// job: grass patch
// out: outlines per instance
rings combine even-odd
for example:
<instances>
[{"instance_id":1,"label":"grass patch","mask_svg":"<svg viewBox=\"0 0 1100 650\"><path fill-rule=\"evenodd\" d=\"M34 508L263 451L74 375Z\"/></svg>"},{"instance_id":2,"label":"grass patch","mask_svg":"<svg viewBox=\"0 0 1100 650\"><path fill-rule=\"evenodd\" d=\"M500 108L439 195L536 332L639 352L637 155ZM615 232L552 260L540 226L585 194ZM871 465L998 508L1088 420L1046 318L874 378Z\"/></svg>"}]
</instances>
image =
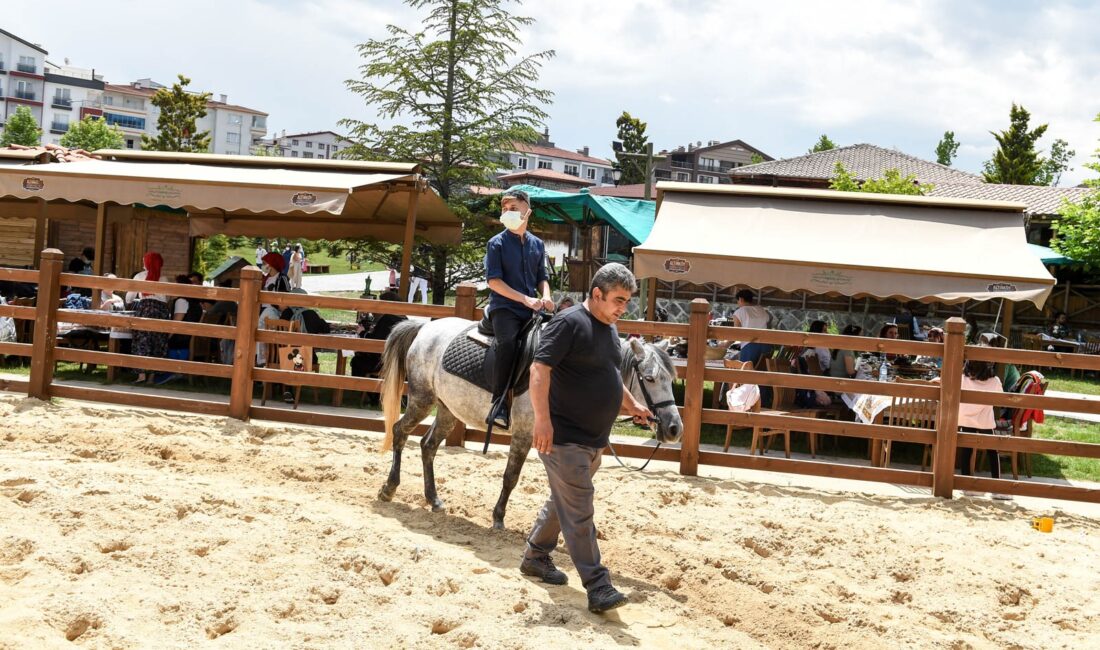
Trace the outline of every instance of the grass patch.
<instances>
[{"instance_id":1,"label":"grass patch","mask_svg":"<svg viewBox=\"0 0 1100 650\"><path fill-rule=\"evenodd\" d=\"M1092 395L1100 395L1100 379L1093 377L1086 377L1080 372L1077 377L1071 377L1069 371L1059 370L1049 370L1043 373L1049 382L1048 390L1077 393Z\"/></svg>"},{"instance_id":2,"label":"grass patch","mask_svg":"<svg viewBox=\"0 0 1100 650\"><path fill-rule=\"evenodd\" d=\"M363 262L352 268L344 256L331 256L325 250L312 255L307 255L307 261L312 265L328 265L330 269L329 275L377 271L387 269L383 264ZM255 246L229 249L228 257L239 256L251 262L255 262Z\"/></svg>"}]
</instances>

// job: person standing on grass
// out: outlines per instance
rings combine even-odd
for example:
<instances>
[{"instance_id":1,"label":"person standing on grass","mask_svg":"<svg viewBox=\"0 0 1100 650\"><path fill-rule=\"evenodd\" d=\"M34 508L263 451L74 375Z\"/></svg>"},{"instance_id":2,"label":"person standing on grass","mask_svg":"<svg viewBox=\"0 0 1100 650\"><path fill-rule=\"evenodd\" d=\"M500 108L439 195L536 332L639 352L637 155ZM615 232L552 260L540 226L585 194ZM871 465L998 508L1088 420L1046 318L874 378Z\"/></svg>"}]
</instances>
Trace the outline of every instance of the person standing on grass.
<instances>
[{"instance_id":1,"label":"person standing on grass","mask_svg":"<svg viewBox=\"0 0 1100 650\"><path fill-rule=\"evenodd\" d=\"M612 586L608 569L602 564L594 518L594 489L592 478L598 469L616 416L622 411L634 417L636 423L648 423L652 413L625 389L619 369L622 362L621 342L615 324L625 311L636 286L634 275L622 264L613 263L602 266L593 278L585 303L560 312L545 328L530 371L530 391L534 412L533 445L545 467L551 495L540 511L528 537L520 572L558 586L567 583L566 575L556 568L551 558L560 533L587 592L589 611L599 613L624 605L628 598Z\"/></svg>"}]
</instances>

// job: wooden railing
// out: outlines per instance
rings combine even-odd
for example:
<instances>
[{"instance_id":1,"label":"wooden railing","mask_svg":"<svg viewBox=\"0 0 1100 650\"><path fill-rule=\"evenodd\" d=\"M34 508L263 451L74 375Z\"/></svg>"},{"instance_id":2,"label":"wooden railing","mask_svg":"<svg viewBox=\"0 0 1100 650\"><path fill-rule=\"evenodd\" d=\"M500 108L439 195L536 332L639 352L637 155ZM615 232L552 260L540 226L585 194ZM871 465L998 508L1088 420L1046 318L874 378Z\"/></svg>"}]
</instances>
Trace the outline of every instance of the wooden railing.
<instances>
[{"instance_id":1,"label":"wooden railing","mask_svg":"<svg viewBox=\"0 0 1100 650\"><path fill-rule=\"evenodd\" d=\"M686 385L681 412L685 430L680 448L660 448L653 457L678 463L682 475L696 475L700 464L931 487L935 495L950 499L953 489L977 489L1012 494L1100 502L1099 490L1073 486L958 476L954 472L957 447L1100 458L1100 444L958 433L959 402L1100 414L1100 401L960 390L965 359L1100 371L1100 356L964 346L963 320L950 319L943 344L785 331L708 326L709 303L696 298L687 324L619 320L620 334L687 338L687 362L677 370ZM0 354L31 358L30 380L0 381L0 388L46 399L53 396L226 416L246 421L251 417L294 423L379 431L381 419L331 410L322 411L253 405L255 381L343 390L377 392L381 382L376 379L254 367L256 343L295 344L324 349L382 352L383 341L328 335L258 330L259 303L436 318L455 316L471 320L480 317L473 285L460 285L454 307L262 291L260 272L253 267L243 269L240 289L202 287L61 273L63 260L60 251L45 250L40 271L0 269L0 279L39 284L36 307L0 306L0 315L34 322L34 343L0 343ZM944 359L940 385L921 385L709 367L704 358L708 339L938 357ZM705 382L729 382L933 400L938 404L936 429L813 418L783 413L733 412L705 407L703 402ZM776 428L817 434L933 445L931 472L701 450L700 435L705 424ZM152 358L56 346L58 321L101 327L115 327L234 340L233 365ZM62 285L112 291L135 290L192 298L235 301L239 306L236 327L143 318L128 315L60 309L58 295ZM229 401L161 396L112 387L96 388L55 382L52 374L58 360L230 379ZM484 433L459 426L447 436L449 446L484 440ZM653 447L639 444L615 445L620 456L649 457ZM508 443L506 434L493 434L493 443Z\"/></svg>"}]
</instances>

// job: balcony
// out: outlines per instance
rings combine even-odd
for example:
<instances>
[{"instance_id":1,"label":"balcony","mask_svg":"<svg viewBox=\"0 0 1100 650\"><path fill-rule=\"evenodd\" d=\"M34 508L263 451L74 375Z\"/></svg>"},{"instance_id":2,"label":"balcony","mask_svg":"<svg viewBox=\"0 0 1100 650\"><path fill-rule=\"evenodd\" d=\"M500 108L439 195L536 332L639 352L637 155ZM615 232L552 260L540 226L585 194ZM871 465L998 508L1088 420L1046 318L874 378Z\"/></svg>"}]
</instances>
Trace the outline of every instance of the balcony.
<instances>
[{"instance_id":1,"label":"balcony","mask_svg":"<svg viewBox=\"0 0 1100 650\"><path fill-rule=\"evenodd\" d=\"M52 121L50 127L50 132L54 134L63 134L67 132L69 128L69 123L67 122L61 123L63 122Z\"/></svg>"},{"instance_id":2,"label":"balcony","mask_svg":"<svg viewBox=\"0 0 1100 650\"><path fill-rule=\"evenodd\" d=\"M55 96L52 101L51 107L71 110L72 106L72 100L69 98L64 98Z\"/></svg>"},{"instance_id":3,"label":"balcony","mask_svg":"<svg viewBox=\"0 0 1100 650\"><path fill-rule=\"evenodd\" d=\"M22 91L18 90L14 93L13 97L20 99L31 101L36 101L36 94L32 91Z\"/></svg>"},{"instance_id":4,"label":"balcony","mask_svg":"<svg viewBox=\"0 0 1100 650\"><path fill-rule=\"evenodd\" d=\"M672 160L670 164L673 168L683 169L687 169L689 170L693 168L693 163L690 161L684 161Z\"/></svg>"},{"instance_id":5,"label":"balcony","mask_svg":"<svg viewBox=\"0 0 1100 650\"><path fill-rule=\"evenodd\" d=\"M32 74L37 74L37 70L35 65L31 64L22 63L18 63L16 69L17 71Z\"/></svg>"}]
</instances>

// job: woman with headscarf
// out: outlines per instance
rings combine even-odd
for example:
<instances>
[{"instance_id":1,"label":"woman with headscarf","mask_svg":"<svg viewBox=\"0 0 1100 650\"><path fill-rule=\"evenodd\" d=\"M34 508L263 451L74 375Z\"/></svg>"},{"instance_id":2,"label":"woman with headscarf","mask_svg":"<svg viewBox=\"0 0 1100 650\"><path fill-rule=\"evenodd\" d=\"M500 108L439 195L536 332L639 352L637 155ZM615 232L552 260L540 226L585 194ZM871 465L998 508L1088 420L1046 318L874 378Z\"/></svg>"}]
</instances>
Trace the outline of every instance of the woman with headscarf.
<instances>
[{"instance_id":1,"label":"woman with headscarf","mask_svg":"<svg viewBox=\"0 0 1100 650\"><path fill-rule=\"evenodd\" d=\"M289 280L283 271L285 269L283 256L276 252L270 252L263 257L261 269L263 273L263 291L290 293L291 288ZM266 320L279 318L281 309L279 305L263 302L258 319L258 329L266 329ZM265 366L267 361L267 353L268 343L256 343L256 363L260 366Z\"/></svg>"},{"instance_id":2,"label":"woman with headscarf","mask_svg":"<svg viewBox=\"0 0 1100 650\"><path fill-rule=\"evenodd\" d=\"M128 292L126 298L127 304L137 299L133 315L143 318L169 319L168 297L162 293ZM161 358L166 358L168 354L168 344L169 334L162 332L151 332L134 329L132 333L132 351L134 355ZM163 259L159 253L151 251L143 256L143 270L135 275L133 279L154 282L160 281ZM140 371L135 384L153 380L153 372Z\"/></svg>"}]
</instances>

